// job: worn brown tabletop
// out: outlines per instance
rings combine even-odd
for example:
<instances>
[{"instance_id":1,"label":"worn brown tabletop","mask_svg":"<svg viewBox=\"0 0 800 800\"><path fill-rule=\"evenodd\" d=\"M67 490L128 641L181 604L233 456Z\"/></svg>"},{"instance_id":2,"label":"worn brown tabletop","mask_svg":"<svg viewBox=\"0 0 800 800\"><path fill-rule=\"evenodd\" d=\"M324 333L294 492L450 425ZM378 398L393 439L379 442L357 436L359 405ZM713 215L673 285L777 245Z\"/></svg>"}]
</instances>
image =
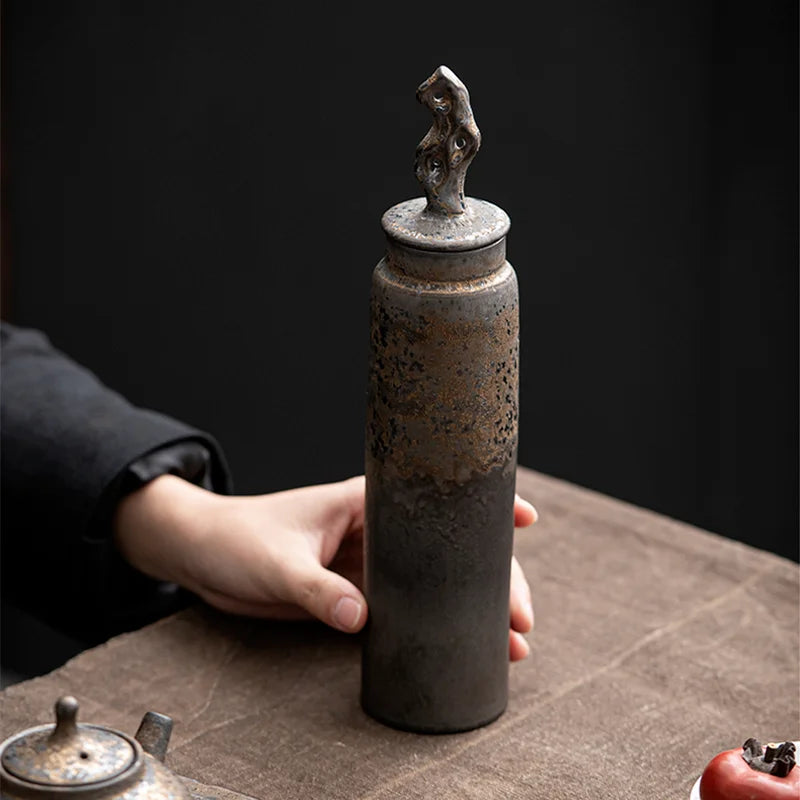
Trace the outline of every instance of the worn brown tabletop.
<instances>
[{"instance_id":1,"label":"worn brown tabletop","mask_svg":"<svg viewBox=\"0 0 800 800\"><path fill-rule=\"evenodd\" d=\"M201 608L186 611L84 653L50 675L10 687L0 694L0 733L5 737L24 727L50 721L52 703L59 694L72 693L81 700L81 718L134 733L143 712L151 708L173 716L176 726L167 762L174 770L204 783L267 799L520 798L608 800L687 800L693 782L711 756L754 736L762 740L800 739L798 699L798 566L792 562L521 468L517 490L539 507L540 523L518 534L516 551L534 587L536 623L530 658L512 667L509 710L492 725L472 733L429 737L393 731L364 716L359 707L359 642L312 623L281 624L232 618Z\"/></svg>"}]
</instances>

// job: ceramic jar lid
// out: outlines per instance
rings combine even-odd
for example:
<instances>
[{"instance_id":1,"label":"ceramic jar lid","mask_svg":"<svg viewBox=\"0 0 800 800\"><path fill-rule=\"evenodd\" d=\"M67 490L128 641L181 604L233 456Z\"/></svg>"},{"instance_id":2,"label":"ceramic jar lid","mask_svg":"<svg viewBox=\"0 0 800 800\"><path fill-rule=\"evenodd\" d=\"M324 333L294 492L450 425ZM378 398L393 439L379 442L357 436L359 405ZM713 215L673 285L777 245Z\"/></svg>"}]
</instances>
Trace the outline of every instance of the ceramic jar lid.
<instances>
[{"instance_id":1,"label":"ceramic jar lid","mask_svg":"<svg viewBox=\"0 0 800 800\"><path fill-rule=\"evenodd\" d=\"M433 114L433 124L417 148L415 163L416 176L426 196L405 201L390 208L382 217L382 226L388 238L406 247L427 251L454 252L474 250L489 246L505 237L510 228L510 219L502 209L489 202L465 196L464 185L467 169L480 147L481 135L473 115L467 88L450 69L443 65L417 89L417 99Z\"/></svg>"}]
</instances>

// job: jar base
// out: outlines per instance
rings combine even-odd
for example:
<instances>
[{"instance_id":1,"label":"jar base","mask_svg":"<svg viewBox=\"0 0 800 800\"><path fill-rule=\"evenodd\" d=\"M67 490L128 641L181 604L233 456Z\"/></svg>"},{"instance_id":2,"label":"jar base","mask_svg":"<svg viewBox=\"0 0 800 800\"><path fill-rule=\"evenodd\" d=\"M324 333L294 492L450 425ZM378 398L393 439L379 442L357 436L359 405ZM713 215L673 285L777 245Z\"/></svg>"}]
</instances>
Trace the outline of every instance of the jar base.
<instances>
[{"instance_id":1,"label":"jar base","mask_svg":"<svg viewBox=\"0 0 800 800\"><path fill-rule=\"evenodd\" d=\"M475 722L450 724L416 724L412 722L391 718L369 708L362 698L361 705L363 711L377 721L389 727L406 732L430 735L442 735L462 733L484 727L494 722L506 711L507 705L505 705L498 711L485 718Z\"/></svg>"}]
</instances>

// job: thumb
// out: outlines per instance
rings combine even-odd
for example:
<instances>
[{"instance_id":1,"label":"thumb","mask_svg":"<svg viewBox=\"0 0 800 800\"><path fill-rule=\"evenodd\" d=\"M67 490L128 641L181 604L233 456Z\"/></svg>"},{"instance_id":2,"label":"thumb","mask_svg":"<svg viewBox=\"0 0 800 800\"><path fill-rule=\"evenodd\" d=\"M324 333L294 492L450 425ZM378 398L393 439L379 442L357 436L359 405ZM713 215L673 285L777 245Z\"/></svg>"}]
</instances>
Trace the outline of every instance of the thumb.
<instances>
[{"instance_id":1,"label":"thumb","mask_svg":"<svg viewBox=\"0 0 800 800\"><path fill-rule=\"evenodd\" d=\"M286 598L301 607L323 622L343 632L352 633L359 631L365 624L367 616L367 605L364 596L353 584L339 574L329 571L316 562L297 564L286 577Z\"/></svg>"}]
</instances>

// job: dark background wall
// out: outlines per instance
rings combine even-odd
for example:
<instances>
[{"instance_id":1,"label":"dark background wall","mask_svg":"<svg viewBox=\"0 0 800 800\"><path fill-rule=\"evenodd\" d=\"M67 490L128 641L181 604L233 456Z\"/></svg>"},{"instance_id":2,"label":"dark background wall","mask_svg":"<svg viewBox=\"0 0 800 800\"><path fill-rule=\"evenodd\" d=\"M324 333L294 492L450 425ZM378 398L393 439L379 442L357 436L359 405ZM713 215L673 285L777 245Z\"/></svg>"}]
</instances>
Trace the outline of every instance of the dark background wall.
<instances>
[{"instance_id":1,"label":"dark background wall","mask_svg":"<svg viewBox=\"0 0 800 800\"><path fill-rule=\"evenodd\" d=\"M411 164L430 117L414 100L415 87L442 62L468 84L484 143L467 179L468 194L496 202L513 217L508 253L519 275L522 300L521 463L797 559L797 3L573 2L446 7L440 16L424 7L208 2L55 2L8 0L3 4L5 316L48 332L55 343L138 403L170 413L215 433L226 449L240 491L249 493L341 478L362 470L369 274L384 250L379 218L389 205L419 194Z\"/></svg>"}]
</instances>

